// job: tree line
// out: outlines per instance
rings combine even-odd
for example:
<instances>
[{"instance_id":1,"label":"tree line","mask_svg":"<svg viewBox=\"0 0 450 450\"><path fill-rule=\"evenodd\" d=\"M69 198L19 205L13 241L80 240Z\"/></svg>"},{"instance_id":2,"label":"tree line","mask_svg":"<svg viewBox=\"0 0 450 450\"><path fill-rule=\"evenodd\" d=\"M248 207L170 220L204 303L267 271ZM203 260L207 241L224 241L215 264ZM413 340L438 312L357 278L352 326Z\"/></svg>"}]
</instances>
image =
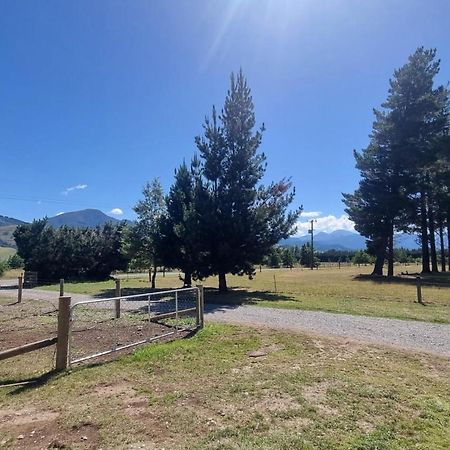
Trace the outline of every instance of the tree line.
<instances>
[{"instance_id":1,"label":"tree line","mask_svg":"<svg viewBox=\"0 0 450 450\"><path fill-rule=\"evenodd\" d=\"M307 267L311 267L311 245L307 242L300 246L275 246L264 260L264 265L273 268L292 268L296 266ZM332 249L324 251L314 251L314 267L318 267L323 263L349 263L361 265L366 265L374 263L375 258L365 250L339 250ZM405 264L416 263L420 257L420 251L402 248L394 248L394 263Z\"/></svg>"},{"instance_id":2,"label":"tree line","mask_svg":"<svg viewBox=\"0 0 450 450\"><path fill-rule=\"evenodd\" d=\"M382 275L384 263L387 259L388 276L393 276L394 256L394 238L396 232L417 233L421 247L422 273L439 272L438 262L440 258L441 271L446 271L446 243L450 247L450 174L449 89L444 85L435 85L435 78L439 72L440 62L436 57L436 50L420 47L409 57L408 62L396 71L389 83L388 97L379 109L374 109L374 120L369 145L360 152L355 151L356 166L361 175L358 189L352 194L343 194L346 211L360 233L367 238L367 246L371 254L375 256L374 275Z\"/></svg>"},{"instance_id":3,"label":"tree line","mask_svg":"<svg viewBox=\"0 0 450 450\"><path fill-rule=\"evenodd\" d=\"M126 270L129 259L122 249L122 244L125 233L126 224L122 223L117 225L107 223L103 227L91 228L76 228L64 226L60 228L54 228L47 225L47 219L35 220L30 224L19 225L14 232L14 236L17 247L17 254L24 262L25 270L38 271L39 281L53 281L62 278L73 280L78 279L87 279L100 280L108 278L113 270Z\"/></svg>"}]
</instances>

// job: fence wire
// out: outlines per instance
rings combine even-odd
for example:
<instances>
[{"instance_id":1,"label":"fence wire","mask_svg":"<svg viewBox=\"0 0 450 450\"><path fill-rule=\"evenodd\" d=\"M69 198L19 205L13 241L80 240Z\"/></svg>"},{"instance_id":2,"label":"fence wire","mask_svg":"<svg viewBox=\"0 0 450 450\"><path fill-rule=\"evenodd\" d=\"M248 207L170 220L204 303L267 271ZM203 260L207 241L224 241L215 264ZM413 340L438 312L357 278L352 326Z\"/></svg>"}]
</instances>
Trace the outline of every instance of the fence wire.
<instances>
[{"instance_id":1,"label":"fence wire","mask_svg":"<svg viewBox=\"0 0 450 450\"><path fill-rule=\"evenodd\" d=\"M10 298L0 298L0 351L43 339L56 335L58 308L57 300L53 301L41 300L37 299L33 300L27 300L20 303Z\"/></svg>"},{"instance_id":2,"label":"fence wire","mask_svg":"<svg viewBox=\"0 0 450 450\"><path fill-rule=\"evenodd\" d=\"M156 340L194 330L198 325L198 309L199 291L197 287L177 290L102 299L80 302L72 306L71 315L70 362L75 363Z\"/></svg>"}]
</instances>

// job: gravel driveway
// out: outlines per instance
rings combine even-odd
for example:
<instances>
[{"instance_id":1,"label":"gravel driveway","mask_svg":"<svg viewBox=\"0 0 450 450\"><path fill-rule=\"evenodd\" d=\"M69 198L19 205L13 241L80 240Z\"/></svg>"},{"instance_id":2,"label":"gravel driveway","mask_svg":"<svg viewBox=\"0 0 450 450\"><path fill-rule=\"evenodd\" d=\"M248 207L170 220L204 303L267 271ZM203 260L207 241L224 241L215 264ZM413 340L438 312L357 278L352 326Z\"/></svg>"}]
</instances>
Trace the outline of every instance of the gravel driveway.
<instances>
[{"instance_id":1,"label":"gravel driveway","mask_svg":"<svg viewBox=\"0 0 450 450\"><path fill-rule=\"evenodd\" d=\"M398 346L406 349L437 353L446 356L450 356L450 325L424 322L339 314L324 312L280 309L243 305L239 306L221 305L206 305L206 320L238 324L265 326L278 329L311 332L321 335L349 338L372 343Z\"/></svg>"},{"instance_id":2,"label":"gravel driveway","mask_svg":"<svg viewBox=\"0 0 450 450\"><path fill-rule=\"evenodd\" d=\"M450 357L450 325L425 322L330 313L326 312L279 309L245 305L229 305L207 304L205 314L206 320L238 324L265 326L277 329L310 332L320 335L348 338L375 344L384 344L401 347L406 349L437 353ZM58 292L35 290L23 290L23 299L37 299L57 302ZM16 298L17 290L2 288L0 292L0 296L7 296L11 298ZM92 299L90 296L78 294L66 294L72 296L72 301L77 302Z\"/></svg>"}]
</instances>

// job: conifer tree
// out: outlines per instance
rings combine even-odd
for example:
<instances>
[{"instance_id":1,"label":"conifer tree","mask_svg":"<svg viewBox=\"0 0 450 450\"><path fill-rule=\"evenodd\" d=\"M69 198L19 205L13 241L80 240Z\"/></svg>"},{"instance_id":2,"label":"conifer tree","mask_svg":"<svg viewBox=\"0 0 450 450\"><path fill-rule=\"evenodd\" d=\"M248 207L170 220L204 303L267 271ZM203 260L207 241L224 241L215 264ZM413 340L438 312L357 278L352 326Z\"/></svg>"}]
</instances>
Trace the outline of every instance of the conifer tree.
<instances>
[{"instance_id":1,"label":"conifer tree","mask_svg":"<svg viewBox=\"0 0 450 450\"><path fill-rule=\"evenodd\" d=\"M227 291L226 273L252 276L254 272L254 265L261 263L264 257L279 240L292 234L300 210L287 211L294 197L291 182L287 180L282 180L267 187L262 186L260 182L266 170L266 159L264 154L257 152L261 143L264 125L255 131L255 120L254 107L250 89L241 69L237 75L231 74L231 85L221 114L218 116L214 108L211 119L206 119L204 126L204 136L195 138L202 162L201 173L204 180L204 187L207 194L203 206L207 205L202 216L204 241L208 256L200 270L199 276L219 275L219 292Z\"/></svg>"},{"instance_id":2,"label":"conifer tree","mask_svg":"<svg viewBox=\"0 0 450 450\"><path fill-rule=\"evenodd\" d=\"M430 247L433 270L437 270L437 264L435 244L436 200L434 166L436 162L436 148L447 133L448 115L448 91L441 86L434 89L433 80L439 69L439 61L435 61L436 51L418 48L405 65L394 72L394 76L390 83L388 98L382 105L382 110L374 110L375 118L369 146L360 153L355 152L356 166L361 172L362 179L358 190L353 194L345 194L344 198L350 218L355 221L355 228L369 239L369 243L376 255L375 274L381 275L385 255L388 259L388 275L393 275L393 248L395 231L410 231L411 223L417 221L420 226L420 237L422 248L422 272L430 272Z\"/></svg>"},{"instance_id":3,"label":"conifer tree","mask_svg":"<svg viewBox=\"0 0 450 450\"><path fill-rule=\"evenodd\" d=\"M194 158L189 169L184 161L175 172L175 179L166 198L167 212L161 223L161 238L160 255L166 266L181 269L184 274L183 282L185 286L191 286L193 277L197 278L198 270L201 265L201 259L204 252L203 238L201 234L202 226L202 213L203 187L198 172L198 159Z\"/></svg>"}]
</instances>

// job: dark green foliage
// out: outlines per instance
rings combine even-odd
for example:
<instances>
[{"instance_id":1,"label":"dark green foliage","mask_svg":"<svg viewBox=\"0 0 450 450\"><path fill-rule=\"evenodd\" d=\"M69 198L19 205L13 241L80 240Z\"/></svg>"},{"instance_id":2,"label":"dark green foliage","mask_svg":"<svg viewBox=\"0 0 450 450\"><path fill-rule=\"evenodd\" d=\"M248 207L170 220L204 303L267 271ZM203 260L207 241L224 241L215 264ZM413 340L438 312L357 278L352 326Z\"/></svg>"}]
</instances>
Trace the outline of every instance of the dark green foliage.
<instances>
[{"instance_id":1,"label":"dark green foliage","mask_svg":"<svg viewBox=\"0 0 450 450\"><path fill-rule=\"evenodd\" d=\"M24 261L16 252L16 254L9 256L8 260L7 261L7 266L11 269L18 269L24 267Z\"/></svg>"},{"instance_id":2,"label":"dark green foliage","mask_svg":"<svg viewBox=\"0 0 450 450\"><path fill-rule=\"evenodd\" d=\"M295 223L299 215L299 210L288 212L288 208L294 197L290 180L282 180L267 187L259 184L266 170L265 156L257 151L261 143L264 126L255 131L255 115L250 89L241 70L237 76L231 75L231 84L222 113L218 116L214 108L211 119L206 119L204 126L204 136L195 138L202 160L201 173L203 181L204 200L202 204L203 242L205 253L198 276L219 275L219 290L226 291L226 273L253 276L255 264L260 264L271 249L280 239L288 237L294 230Z\"/></svg>"},{"instance_id":3,"label":"dark green foliage","mask_svg":"<svg viewBox=\"0 0 450 450\"><path fill-rule=\"evenodd\" d=\"M282 261L283 267L288 268L293 268L296 262L294 251L294 249L290 247L284 247L286 248L281 248L283 249L282 256Z\"/></svg>"},{"instance_id":4,"label":"dark green foliage","mask_svg":"<svg viewBox=\"0 0 450 450\"><path fill-rule=\"evenodd\" d=\"M19 225L14 234L18 250L17 255L23 259L25 270L38 271L39 279L47 281L63 278L68 279L107 279L113 270L125 270L128 260L123 254L121 248L122 237L125 225L121 224L117 225L107 224L102 227L92 228L72 228L64 226L58 229L47 226L47 219L34 220L31 224Z\"/></svg>"},{"instance_id":5,"label":"dark green foliage","mask_svg":"<svg viewBox=\"0 0 450 450\"><path fill-rule=\"evenodd\" d=\"M0 260L0 276L2 276L9 268L9 267L6 261L4 261Z\"/></svg>"},{"instance_id":6,"label":"dark green foliage","mask_svg":"<svg viewBox=\"0 0 450 450\"><path fill-rule=\"evenodd\" d=\"M356 265L364 264L368 264L372 262L372 258L371 257L367 252L361 250L354 253L356 254L354 255L352 260L353 264L358 264Z\"/></svg>"},{"instance_id":7,"label":"dark green foliage","mask_svg":"<svg viewBox=\"0 0 450 450\"><path fill-rule=\"evenodd\" d=\"M306 267L311 267L311 246L309 242L303 244L300 250L300 257L299 261L301 266ZM314 262L313 267L318 267L320 264L320 260L316 251L314 249Z\"/></svg>"},{"instance_id":8,"label":"dark green foliage","mask_svg":"<svg viewBox=\"0 0 450 450\"><path fill-rule=\"evenodd\" d=\"M374 110L375 120L369 146L360 153L355 152L356 166L361 173L360 187L352 194L344 194L344 199L350 219L354 221L356 230L368 238L368 249L376 258L374 274L382 275L384 259L388 258L388 275L393 275L394 249L394 232L399 231L411 231L419 227L422 248L423 272L430 271L429 255L431 250L432 270L437 270L435 243L436 225L442 228L448 208L448 183L446 188L440 187L448 175L448 143L449 93L443 86L433 87L433 81L439 70L439 62L436 58L436 51L418 48L405 65L394 72L394 77L390 82L389 95L381 110Z\"/></svg>"},{"instance_id":9,"label":"dark green foliage","mask_svg":"<svg viewBox=\"0 0 450 450\"><path fill-rule=\"evenodd\" d=\"M282 261L280 249L278 247L274 247L267 256L264 261L267 266L271 268L280 268L281 266Z\"/></svg>"},{"instance_id":10,"label":"dark green foliage","mask_svg":"<svg viewBox=\"0 0 450 450\"><path fill-rule=\"evenodd\" d=\"M198 172L199 164L198 158L194 158L189 169L185 162L175 171L175 180L166 199L167 212L161 223L161 239L160 253L165 265L178 268L184 272L183 282L185 286L191 286L193 276L196 280L201 272L206 250L203 240L203 218L206 213L203 206L208 204L205 190Z\"/></svg>"}]
</instances>

